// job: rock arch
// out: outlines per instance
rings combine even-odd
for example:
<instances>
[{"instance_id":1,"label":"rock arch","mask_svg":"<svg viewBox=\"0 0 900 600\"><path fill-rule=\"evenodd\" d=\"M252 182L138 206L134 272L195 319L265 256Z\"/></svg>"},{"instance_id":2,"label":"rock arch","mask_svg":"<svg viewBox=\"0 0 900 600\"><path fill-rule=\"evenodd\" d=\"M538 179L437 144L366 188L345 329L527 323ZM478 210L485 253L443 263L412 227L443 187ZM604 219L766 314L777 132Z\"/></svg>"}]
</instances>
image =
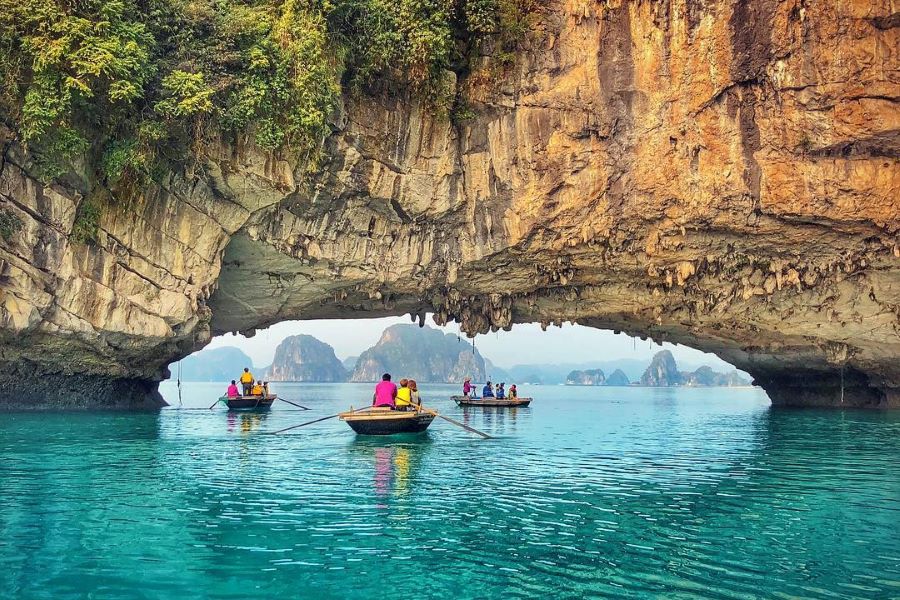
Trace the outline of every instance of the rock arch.
<instances>
[{"instance_id":1,"label":"rock arch","mask_svg":"<svg viewBox=\"0 0 900 600\"><path fill-rule=\"evenodd\" d=\"M74 173L62 183L44 185L14 132L0 128L0 210L15 227L0 239L0 384L5 389L24 379L28 392L5 403L64 402L90 381L98 404L151 393L167 362L201 346L216 332L258 328L283 319L435 312L439 321L456 318L473 334L526 321L579 323L683 343L718 354L756 377L777 404L899 406L900 377L900 132L895 80L897 28L887 5L761 1L591 3L563 0L553 4L539 36L500 80L478 64L457 84L478 116L466 120L433 117L429 109L400 95L346 98L319 170L305 178L297 162L268 155L240 140L219 140L193 168L169 173L128 202L117 201L84 174ZM97 244L74 244L70 236L78 207L87 197L105 204Z\"/></svg>"}]
</instances>

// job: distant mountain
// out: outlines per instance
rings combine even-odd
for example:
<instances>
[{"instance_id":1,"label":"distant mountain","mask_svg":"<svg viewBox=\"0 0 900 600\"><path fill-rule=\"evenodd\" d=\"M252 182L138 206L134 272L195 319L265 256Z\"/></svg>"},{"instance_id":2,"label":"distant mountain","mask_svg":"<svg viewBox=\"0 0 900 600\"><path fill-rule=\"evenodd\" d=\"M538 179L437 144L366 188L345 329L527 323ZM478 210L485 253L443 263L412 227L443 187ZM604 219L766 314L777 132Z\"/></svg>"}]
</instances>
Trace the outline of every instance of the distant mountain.
<instances>
[{"instance_id":1,"label":"distant mountain","mask_svg":"<svg viewBox=\"0 0 900 600\"><path fill-rule=\"evenodd\" d=\"M246 354L236 347L222 347L218 348L201 350L181 360L181 381L223 382L238 378L244 367L252 368L252 361ZM170 365L171 379L178 379L179 365L177 362Z\"/></svg>"},{"instance_id":2,"label":"distant mountain","mask_svg":"<svg viewBox=\"0 0 900 600\"><path fill-rule=\"evenodd\" d=\"M709 366L704 366L691 373L682 373L685 386L745 386L750 385L750 381L741 376L737 370L733 370L727 373L721 373L714 371Z\"/></svg>"},{"instance_id":3,"label":"distant mountain","mask_svg":"<svg viewBox=\"0 0 900 600\"><path fill-rule=\"evenodd\" d=\"M342 382L347 380L348 372L337 358L332 347L312 336L306 335L294 335L286 338L277 346L273 363L265 375L265 379L272 381L319 382Z\"/></svg>"},{"instance_id":4,"label":"distant mountain","mask_svg":"<svg viewBox=\"0 0 900 600\"><path fill-rule=\"evenodd\" d=\"M421 328L417 325L404 324L387 327L377 344L361 354L349 380L355 382L368 382L380 380L383 373L391 373L395 381L403 377L415 379L419 382L450 383L462 382L466 376L472 377L473 381L479 382L485 380L485 361L477 350L473 351L471 344L460 342L458 336L427 327Z\"/></svg>"},{"instance_id":5,"label":"distant mountain","mask_svg":"<svg viewBox=\"0 0 900 600\"><path fill-rule=\"evenodd\" d=\"M573 370L568 375L565 384L568 385L595 386L604 385L606 381L604 372L600 369L590 369L586 370Z\"/></svg>"},{"instance_id":6,"label":"distant mountain","mask_svg":"<svg viewBox=\"0 0 900 600\"><path fill-rule=\"evenodd\" d=\"M610 386L626 386L630 385L630 381L626 374L620 369L616 369L607 379L605 385Z\"/></svg>"},{"instance_id":7,"label":"distant mountain","mask_svg":"<svg viewBox=\"0 0 900 600\"><path fill-rule=\"evenodd\" d=\"M535 379L545 384L561 384L565 383L569 374L575 370L586 370L599 369L606 373L611 373L618 369L624 372L630 380L638 380L647 365L647 360L627 359L615 359L617 360L593 361L581 363L541 364L530 364L516 365L510 368L506 369L509 373L507 380L536 382Z\"/></svg>"},{"instance_id":8,"label":"distant mountain","mask_svg":"<svg viewBox=\"0 0 900 600\"><path fill-rule=\"evenodd\" d=\"M344 367L348 372L352 372L355 367L359 357L357 356L349 356L341 361Z\"/></svg>"},{"instance_id":9,"label":"distant mountain","mask_svg":"<svg viewBox=\"0 0 900 600\"><path fill-rule=\"evenodd\" d=\"M664 350L657 353L641 378L641 384L646 386L663 387L679 385L688 386L742 386L749 385L750 381L742 377L736 369L726 373L715 372L710 366L702 366L692 372L687 371L679 372L674 358L668 350Z\"/></svg>"},{"instance_id":10,"label":"distant mountain","mask_svg":"<svg viewBox=\"0 0 900 600\"><path fill-rule=\"evenodd\" d=\"M640 380L641 384L646 386L663 387L678 385L682 384L682 376L677 367L676 362L671 352L667 350L662 350L654 355L650 364L645 371Z\"/></svg>"}]
</instances>

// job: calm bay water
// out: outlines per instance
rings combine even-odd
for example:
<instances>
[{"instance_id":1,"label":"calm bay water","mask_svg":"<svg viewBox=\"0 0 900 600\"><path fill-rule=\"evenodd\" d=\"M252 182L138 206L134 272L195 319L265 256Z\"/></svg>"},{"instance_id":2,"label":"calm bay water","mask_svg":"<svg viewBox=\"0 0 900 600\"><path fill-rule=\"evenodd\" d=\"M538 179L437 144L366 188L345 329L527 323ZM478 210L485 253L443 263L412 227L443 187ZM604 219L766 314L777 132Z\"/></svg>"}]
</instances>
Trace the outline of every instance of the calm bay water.
<instances>
[{"instance_id":1,"label":"calm bay water","mask_svg":"<svg viewBox=\"0 0 900 600\"><path fill-rule=\"evenodd\" d=\"M498 437L485 441L438 419L424 436L396 439L359 438L341 421L331 420L275 437L263 433L364 404L371 386L280 384L276 391L313 409L305 412L280 403L267 415L168 409L156 414L11 413L0 418L0 596L23 598L245 598L249 597L384 598L678 597L683 598L900 598L900 413L773 410L760 390L533 387L522 391L537 398L529 410L461 410L447 400L456 387L427 386L423 397L446 414ZM224 387L189 383L182 394L185 407L207 407ZM166 385L163 393L178 405L174 386Z\"/></svg>"}]
</instances>

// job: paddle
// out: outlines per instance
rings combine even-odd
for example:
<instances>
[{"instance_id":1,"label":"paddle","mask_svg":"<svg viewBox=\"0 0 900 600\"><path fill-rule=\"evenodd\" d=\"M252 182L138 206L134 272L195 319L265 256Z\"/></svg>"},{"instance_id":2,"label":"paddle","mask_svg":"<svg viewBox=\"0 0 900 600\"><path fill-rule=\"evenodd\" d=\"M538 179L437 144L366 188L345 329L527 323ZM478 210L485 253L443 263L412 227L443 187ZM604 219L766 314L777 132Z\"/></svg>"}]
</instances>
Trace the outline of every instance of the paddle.
<instances>
[{"instance_id":1,"label":"paddle","mask_svg":"<svg viewBox=\"0 0 900 600\"><path fill-rule=\"evenodd\" d=\"M423 408L421 410L428 413L432 414L445 420L466 430L481 436L486 439L493 439L492 436L459 422L443 415L435 411L427 410Z\"/></svg>"},{"instance_id":2,"label":"paddle","mask_svg":"<svg viewBox=\"0 0 900 600\"><path fill-rule=\"evenodd\" d=\"M304 410L311 410L311 409L288 400L279 397L278 400L280 400L287 403L295 406Z\"/></svg>"},{"instance_id":3,"label":"paddle","mask_svg":"<svg viewBox=\"0 0 900 600\"><path fill-rule=\"evenodd\" d=\"M296 425L272 432L265 432L273 435L283 433L283 432L302 427L324 421L339 416L344 413L338 413L336 414L324 417L300 424ZM368 409L372 407L367 406L362 408L351 411L349 412L358 412Z\"/></svg>"},{"instance_id":4,"label":"paddle","mask_svg":"<svg viewBox=\"0 0 900 600\"><path fill-rule=\"evenodd\" d=\"M215 407L215 406L221 402L221 398L219 398L207 409L210 410Z\"/></svg>"}]
</instances>

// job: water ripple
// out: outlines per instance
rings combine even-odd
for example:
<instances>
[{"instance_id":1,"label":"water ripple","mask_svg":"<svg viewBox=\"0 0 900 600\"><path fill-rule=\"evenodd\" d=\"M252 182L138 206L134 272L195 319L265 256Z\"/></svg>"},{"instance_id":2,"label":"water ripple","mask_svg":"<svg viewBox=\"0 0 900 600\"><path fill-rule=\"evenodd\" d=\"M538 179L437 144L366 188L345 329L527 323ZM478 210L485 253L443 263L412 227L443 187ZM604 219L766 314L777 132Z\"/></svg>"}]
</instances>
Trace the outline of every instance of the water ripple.
<instances>
[{"instance_id":1,"label":"water ripple","mask_svg":"<svg viewBox=\"0 0 900 600\"><path fill-rule=\"evenodd\" d=\"M358 438L336 419L276 437L262 434L364 402L366 386L285 386L281 389L314 409L306 413L279 407L265 415L238 415L220 411L164 411L159 414L9 414L0 425L0 589L12 597L31 598L235 598L281 596L328 598L537 598L900 598L900 442L900 416L894 413L773 411L754 390L686 390L534 388L538 400L526 411L461 410L443 399L433 402L439 409L498 438L486 442L440 421L419 438L391 440ZM185 389L189 406L205 407L220 389L197 384ZM430 389L435 398L449 397L451 388Z\"/></svg>"}]
</instances>

